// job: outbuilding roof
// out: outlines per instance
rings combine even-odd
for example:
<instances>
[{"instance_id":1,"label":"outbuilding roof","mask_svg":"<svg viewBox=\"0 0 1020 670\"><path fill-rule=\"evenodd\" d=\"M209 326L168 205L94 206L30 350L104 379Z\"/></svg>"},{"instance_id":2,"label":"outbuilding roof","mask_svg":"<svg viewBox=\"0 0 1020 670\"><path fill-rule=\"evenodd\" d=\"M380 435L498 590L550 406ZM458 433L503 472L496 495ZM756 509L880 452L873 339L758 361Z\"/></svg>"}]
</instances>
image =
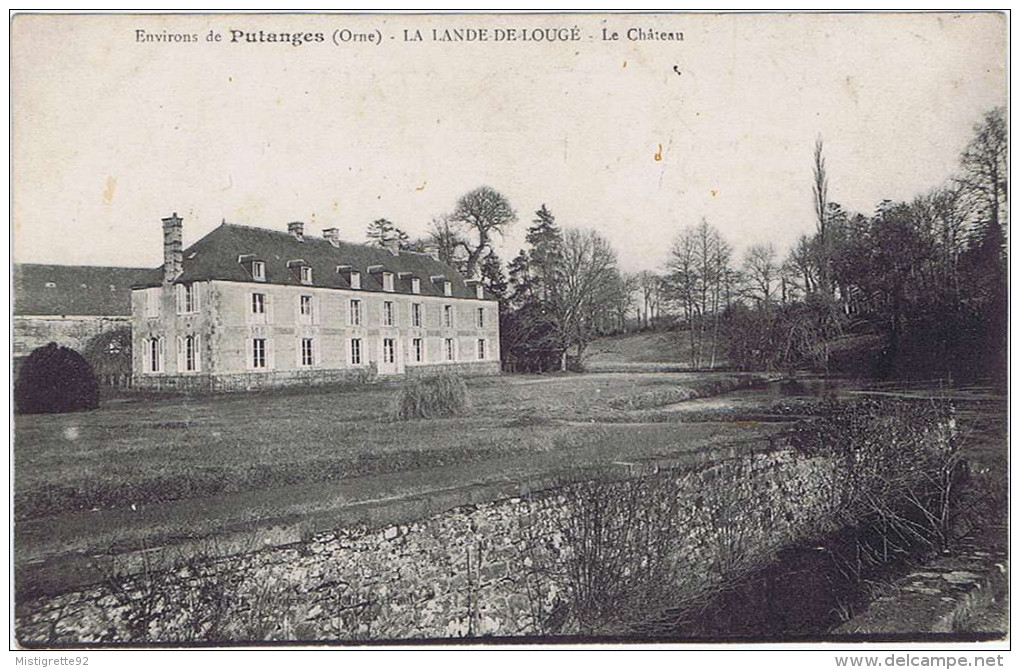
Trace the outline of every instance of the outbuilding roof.
<instances>
[{"instance_id":1,"label":"outbuilding roof","mask_svg":"<svg viewBox=\"0 0 1020 670\"><path fill-rule=\"evenodd\" d=\"M13 291L14 297L13 314L21 316L131 316L131 286L158 278L151 269L97 266L77 266L42 264L14 263L13 268Z\"/></svg>"}]
</instances>

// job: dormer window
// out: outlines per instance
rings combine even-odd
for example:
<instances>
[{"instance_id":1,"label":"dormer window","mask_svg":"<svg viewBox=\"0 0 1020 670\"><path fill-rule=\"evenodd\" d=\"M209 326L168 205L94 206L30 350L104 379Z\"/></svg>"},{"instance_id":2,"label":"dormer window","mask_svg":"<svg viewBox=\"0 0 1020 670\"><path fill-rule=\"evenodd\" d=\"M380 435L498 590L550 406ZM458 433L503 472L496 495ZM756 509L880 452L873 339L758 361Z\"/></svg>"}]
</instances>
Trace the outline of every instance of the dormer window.
<instances>
[{"instance_id":1,"label":"dormer window","mask_svg":"<svg viewBox=\"0 0 1020 670\"><path fill-rule=\"evenodd\" d=\"M291 273L298 278L301 284L310 285L312 284L312 268L307 262L302 259L287 260L287 266Z\"/></svg>"},{"instance_id":2,"label":"dormer window","mask_svg":"<svg viewBox=\"0 0 1020 670\"><path fill-rule=\"evenodd\" d=\"M452 296L452 282L448 281L444 281L444 296Z\"/></svg>"},{"instance_id":3,"label":"dormer window","mask_svg":"<svg viewBox=\"0 0 1020 670\"><path fill-rule=\"evenodd\" d=\"M394 277L393 273L389 272L383 272L382 276L383 280L383 290L389 292L394 292Z\"/></svg>"},{"instance_id":4,"label":"dormer window","mask_svg":"<svg viewBox=\"0 0 1020 670\"><path fill-rule=\"evenodd\" d=\"M352 266L348 265L338 265L336 269L337 273L340 274L345 275L347 279L351 289L361 289L361 277L360 272L354 270Z\"/></svg>"},{"instance_id":5,"label":"dormer window","mask_svg":"<svg viewBox=\"0 0 1020 670\"><path fill-rule=\"evenodd\" d=\"M255 254L243 254L238 257L238 261L248 272L254 281L266 281L266 276L265 261L256 260Z\"/></svg>"},{"instance_id":6,"label":"dormer window","mask_svg":"<svg viewBox=\"0 0 1020 670\"><path fill-rule=\"evenodd\" d=\"M477 299L484 299L484 289L481 284L477 284L475 288L476 296Z\"/></svg>"},{"instance_id":7,"label":"dormer window","mask_svg":"<svg viewBox=\"0 0 1020 670\"><path fill-rule=\"evenodd\" d=\"M420 279L416 277L411 279L411 289L413 294L420 294Z\"/></svg>"}]
</instances>

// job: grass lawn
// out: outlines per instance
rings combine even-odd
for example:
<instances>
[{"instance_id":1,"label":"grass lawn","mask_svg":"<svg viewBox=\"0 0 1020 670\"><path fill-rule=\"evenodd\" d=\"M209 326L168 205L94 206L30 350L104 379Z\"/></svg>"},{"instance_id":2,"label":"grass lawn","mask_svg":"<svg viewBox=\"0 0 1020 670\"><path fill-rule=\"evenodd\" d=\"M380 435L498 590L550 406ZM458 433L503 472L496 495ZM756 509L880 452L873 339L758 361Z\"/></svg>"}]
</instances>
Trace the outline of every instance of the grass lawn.
<instances>
[{"instance_id":1,"label":"grass lawn","mask_svg":"<svg viewBox=\"0 0 1020 670\"><path fill-rule=\"evenodd\" d=\"M17 416L15 423L15 518L23 520L93 509L114 509L176 500L476 462L508 456L523 458L540 454L569 466L573 452L581 447L609 458L624 457L637 446L646 454L666 453L679 442L705 440L720 429L710 424L648 424L637 427L624 421L635 397L639 408L694 393L706 395L738 384L734 376L675 374L508 376L469 381L472 410L466 418L391 423L386 419L398 382L334 391L109 401L98 411L74 414Z\"/></svg>"}]
</instances>

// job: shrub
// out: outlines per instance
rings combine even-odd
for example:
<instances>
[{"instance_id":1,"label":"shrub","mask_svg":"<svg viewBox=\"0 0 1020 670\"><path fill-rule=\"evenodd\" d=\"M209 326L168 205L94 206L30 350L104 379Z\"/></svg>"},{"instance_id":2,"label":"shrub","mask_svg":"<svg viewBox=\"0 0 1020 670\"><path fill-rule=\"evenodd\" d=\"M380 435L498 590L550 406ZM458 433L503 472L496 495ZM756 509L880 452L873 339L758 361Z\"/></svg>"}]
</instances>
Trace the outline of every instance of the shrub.
<instances>
[{"instance_id":1,"label":"shrub","mask_svg":"<svg viewBox=\"0 0 1020 670\"><path fill-rule=\"evenodd\" d=\"M80 353L52 342L33 351L22 365L14 390L16 408L19 413L57 413L96 409L99 405L99 384L91 366Z\"/></svg>"},{"instance_id":2,"label":"shrub","mask_svg":"<svg viewBox=\"0 0 1020 670\"><path fill-rule=\"evenodd\" d=\"M406 382L396 396L390 417L395 420L405 420L419 418L440 418L461 415L467 410L467 386L463 379L454 373L442 372L436 374L418 377Z\"/></svg>"}]
</instances>

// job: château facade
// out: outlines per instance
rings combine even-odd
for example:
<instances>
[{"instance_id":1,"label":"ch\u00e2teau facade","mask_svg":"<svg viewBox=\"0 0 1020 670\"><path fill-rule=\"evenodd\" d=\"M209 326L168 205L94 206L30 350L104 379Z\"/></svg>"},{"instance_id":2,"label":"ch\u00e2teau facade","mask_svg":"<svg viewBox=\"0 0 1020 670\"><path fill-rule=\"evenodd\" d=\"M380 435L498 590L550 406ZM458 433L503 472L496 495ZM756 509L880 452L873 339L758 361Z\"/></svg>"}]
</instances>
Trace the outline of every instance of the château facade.
<instances>
[{"instance_id":1,"label":"ch\u00e2teau facade","mask_svg":"<svg viewBox=\"0 0 1020 670\"><path fill-rule=\"evenodd\" d=\"M324 230L322 237L306 236L301 222L289 223L287 232L224 223L186 249L182 248L182 219L176 215L163 219L164 263L149 280L132 289L133 384L140 388L227 391L294 385L317 385L364 379L374 376L401 376L452 368L466 374L497 374L500 367L498 302L475 280L464 280L454 269L427 254L400 250L395 240L381 247L342 242L336 228Z\"/></svg>"}]
</instances>

